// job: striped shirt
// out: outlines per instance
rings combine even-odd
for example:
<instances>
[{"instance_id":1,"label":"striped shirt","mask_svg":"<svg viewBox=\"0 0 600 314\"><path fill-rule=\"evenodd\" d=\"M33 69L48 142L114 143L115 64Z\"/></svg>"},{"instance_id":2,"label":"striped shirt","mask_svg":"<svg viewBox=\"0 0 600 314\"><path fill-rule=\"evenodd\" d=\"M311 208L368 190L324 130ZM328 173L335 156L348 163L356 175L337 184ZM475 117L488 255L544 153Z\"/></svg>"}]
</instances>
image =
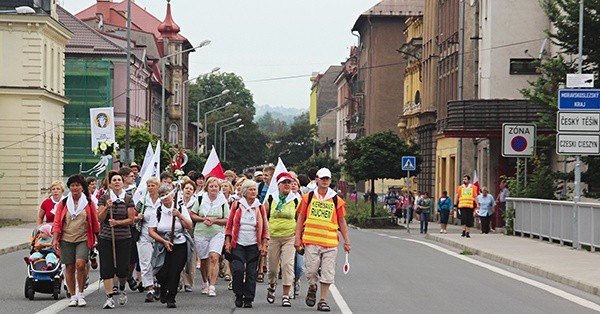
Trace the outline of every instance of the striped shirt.
<instances>
[{"instance_id":1,"label":"striped shirt","mask_svg":"<svg viewBox=\"0 0 600 314\"><path fill-rule=\"evenodd\" d=\"M127 209L134 206L134 204L131 196L128 195L124 197L126 202L121 201L117 201L113 202L113 219L118 220L123 220L128 218ZM105 219L101 223L101 229L98 237L102 239L110 240L112 239L111 232L111 228L109 224L110 214L108 211ZM130 226L124 226L120 225L118 226L114 226L115 240L118 240L131 238ZM110 197L108 193L106 193L98 200L98 206L105 206L107 201Z\"/></svg>"}]
</instances>

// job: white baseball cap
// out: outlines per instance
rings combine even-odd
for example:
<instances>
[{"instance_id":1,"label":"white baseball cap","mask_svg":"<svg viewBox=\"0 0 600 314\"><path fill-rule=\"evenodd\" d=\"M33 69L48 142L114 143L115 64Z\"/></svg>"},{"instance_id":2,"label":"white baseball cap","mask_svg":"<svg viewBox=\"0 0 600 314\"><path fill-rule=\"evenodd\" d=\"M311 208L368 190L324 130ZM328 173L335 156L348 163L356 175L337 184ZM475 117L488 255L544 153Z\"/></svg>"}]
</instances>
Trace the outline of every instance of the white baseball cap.
<instances>
[{"instance_id":1,"label":"white baseball cap","mask_svg":"<svg viewBox=\"0 0 600 314\"><path fill-rule=\"evenodd\" d=\"M316 174L316 177L321 178L332 178L330 170L326 168L322 168L318 170Z\"/></svg>"}]
</instances>

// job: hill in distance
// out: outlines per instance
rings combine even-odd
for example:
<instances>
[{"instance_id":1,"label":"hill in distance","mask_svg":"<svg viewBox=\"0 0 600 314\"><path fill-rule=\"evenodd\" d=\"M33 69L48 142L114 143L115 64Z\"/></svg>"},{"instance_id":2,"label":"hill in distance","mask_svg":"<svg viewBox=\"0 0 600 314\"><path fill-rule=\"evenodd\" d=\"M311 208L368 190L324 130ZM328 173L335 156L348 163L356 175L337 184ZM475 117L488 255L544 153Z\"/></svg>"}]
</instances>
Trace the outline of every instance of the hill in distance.
<instances>
[{"instance_id":1,"label":"hill in distance","mask_svg":"<svg viewBox=\"0 0 600 314\"><path fill-rule=\"evenodd\" d=\"M294 117L298 116L304 112L308 111L308 108L304 109L284 107L285 106L255 105L256 111L254 118L255 122L268 112L270 112L273 118L286 122L289 125L293 123Z\"/></svg>"}]
</instances>

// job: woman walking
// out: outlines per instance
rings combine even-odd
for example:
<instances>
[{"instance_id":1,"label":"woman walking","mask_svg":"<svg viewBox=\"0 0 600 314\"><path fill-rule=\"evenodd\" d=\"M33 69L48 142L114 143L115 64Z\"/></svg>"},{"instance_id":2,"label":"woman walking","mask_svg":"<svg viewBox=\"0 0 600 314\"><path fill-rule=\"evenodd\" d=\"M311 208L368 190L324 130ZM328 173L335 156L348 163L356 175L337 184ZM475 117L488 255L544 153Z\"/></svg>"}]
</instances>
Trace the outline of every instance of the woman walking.
<instances>
[{"instance_id":1,"label":"woman walking","mask_svg":"<svg viewBox=\"0 0 600 314\"><path fill-rule=\"evenodd\" d=\"M426 234L428 230L428 224L430 216L432 206L433 202L429 197L428 192L424 192L422 196L418 202L417 209L420 213L420 233L422 234Z\"/></svg>"},{"instance_id":2,"label":"woman walking","mask_svg":"<svg viewBox=\"0 0 600 314\"><path fill-rule=\"evenodd\" d=\"M233 272L233 289L235 296L235 306L240 307L251 308L255 297L258 261L261 255L266 256L268 247L268 224L264 207L260 203L257 198L258 194L256 181L248 180L243 183L241 190L242 197L232 205L232 210L228 219L225 235L225 251L230 254L230 260Z\"/></svg>"},{"instance_id":3,"label":"woman walking","mask_svg":"<svg viewBox=\"0 0 600 314\"><path fill-rule=\"evenodd\" d=\"M72 307L77 306L82 307L87 304L83 295L83 291L87 275L88 252L93 247L96 240L96 234L100 231L100 227L96 208L89 196L86 180L81 175L77 174L69 177L67 184L71 193L65 200L58 203L52 231L53 233L53 250L61 252L61 262L66 266L65 273L65 278L68 291L71 296L68 306ZM76 283L76 278L79 291L75 291Z\"/></svg>"},{"instance_id":4,"label":"woman walking","mask_svg":"<svg viewBox=\"0 0 600 314\"><path fill-rule=\"evenodd\" d=\"M127 194L124 189L124 181L122 176L116 171L110 171L108 175L109 188L109 193L105 193L99 200L98 215L99 219L102 223L97 246L99 252L100 264L100 276L103 280L104 288L107 298L102 308L111 309L115 307L115 302L113 296L118 295L118 301L121 306L127 304L127 296L125 290L125 286L127 279L131 251L132 239L130 225L138 220L131 195ZM118 291L113 288L114 276L118 276Z\"/></svg>"},{"instance_id":5,"label":"woman walking","mask_svg":"<svg viewBox=\"0 0 600 314\"><path fill-rule=\"evenodd\" d=\"M193 212L196 211L199 205L198 198L194 195L196 191L196 184L190 179L184 181L183 186L183 203L185 208L190 215L190 219ZM191 258L191 263L192 267L186 268L185 267L181 274L181 279L183 286L184 292L191 292L194 284L195 271L195 267L192 266L195 265L197 258L197 254L196 250L193 250ZM192 233L192 239L194 236Z\"/></svg>"},{"instance_id":6,"label":"woman walking","mask_svg":"<svg viewBox=\"0 0 600 314\"><path fill-rule=\"evenodd\" d=\"M140 236L136 244L138 249L140 270L142 279L141 282L145 292L145 302L154 302L154 278L153 269L151 264L152 260L153 248L155 241L149 234L149 225L157 225L157 211L161 204L158 193L158 189L160 182L157 177L151 177L146 181L147 189L147 193L143 199L137 204L136 208L138 219L140 222Z\"/></svg>"},{"instance_id":7,"label":"woman walking","mask_svg":"<svg viewBox=\"0 0 600 314\"><path fill-rule=\"evenodd\" d=\"M192 220L196 222L194 234L197 245L198 256L201 261L201 272L203 283L201 293L212 297L216 296L216 281L219 271L219 260L225 239L225 227L229 213L229 204L223 193L220 192L220 182L218 178L210 177L205 182L204 192L199 198L200 205L196 210L192 212Z\"/></svg>"},{"instance_id":8,"label":"woman walking","mask_svg":"<svg viewBox=\"0 0 600 314\"><path fill-rule=\"evenodd\" d=\"M450 214L453 208L453 204L451 198L448 196L447 191L443 191L441 196L438 201L438 211L440 215L440 222L441 226L440 233L447 233L447 226L449 219Z\"/></svg>"},{"instance_id":9,"label":"woman walking","mask_svg":"<svg viewBox=\"0 0 600 314\"><path fill-rule=\"evenodd\" d=\"M44 218L46 223L52 224L54 222L55 212L55 208L56 206L62 198L62 196L65 190L65 185L59 180L52 182L50 189L51 195L41 203L40 208L38 212L38 216L36 220L36 225L38 226L44 223Z\"/></svg>"},{"instance_id":10,"label":"woman walking","mask_svg":"<svg viewBox=\"0 0 600 314\"><path fill-rule=\"evenodd\" d=\"M290 296L290 289L294 281L294 259L296 251L294 246L296 222L295 217L296 211L300 201L298 195L290 190L293 180L292 175L286 172L282 172L277 177L278 190L273 195L269 195L265 203L265 208L269 225L270 235L268 253L268 261L269 269L268 274L269 286L267 289L267 299L268 303L274 303L275 299L275 294L279 270L281 269L283 287L281 306L286 307L291 307Z\"/></svg>"},{"instance_id":11,"label":"woman walking","mask_svg":"<svg viewBox=\"0 0 600 314\"><path fill-rule=\"evenodd\" d=\"M173 187L169 184L163 184L159 189L159 194L162 200L162 205L159 209L156 224L149 224L149 234L157 242L154 249L153 258L154 271L157 281L160 286L160 303L167 303L167 308L176 308L176 298L180 276L185 264L190 262L191 252L193 249L193 241L187 230L191 230L192 226L192 222L189 214L187 210L178 210L173 197L172 191Z\"/></svg>"},{"instance_id":12,"label":"woman walking","mask_svg":"<svg viewBox=\"0 0 600 314\"><path fill-rule=\"evenodd\" d=\"M477 211L480 218L481 224L481 232L484 234L488 234L490 230L490 223L491 217L493 213L493 209L496 204L494 197L490 195L487 187L482 187L482 193L478 195L476 199L477 203L478 210Z\"/></svg>"}]
</instances>

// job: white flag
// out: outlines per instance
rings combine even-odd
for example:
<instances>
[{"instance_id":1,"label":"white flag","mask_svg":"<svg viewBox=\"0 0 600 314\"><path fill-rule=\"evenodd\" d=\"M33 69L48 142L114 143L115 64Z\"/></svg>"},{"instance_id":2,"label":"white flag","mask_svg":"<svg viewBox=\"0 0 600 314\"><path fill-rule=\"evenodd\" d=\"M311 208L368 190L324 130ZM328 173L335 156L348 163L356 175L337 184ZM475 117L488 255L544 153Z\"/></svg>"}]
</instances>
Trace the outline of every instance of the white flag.
<instances>
[{"instance_id":1,"label":"white flag","mask_svg":"<svg viewBox=\"0 0 600 314\"><path fill-rule=\"evenodd\" d=\"M139 173L140 177L141 176L145 173L145 171L151 163L152 159L153 159L154 153L153 149L151 145L151 142L149 142L148 145L144 158L141 169Z\"/></svg>"},{"instance_id":2,"label":"white flag","mask_svg":"<svg viewBox=\"0 0 600 314\"><path fill-rule=\"evenodd\" d=\"M136 205L143 197L146 193L147 189L147 185L146 183L149 178L154 177L160 177L160 158L161 152L160 145L160 141L158 141L153 157L149 162L149 166L146 169L141 175L141 180L136 192L133 196L133 200ZM147 164L145 160L144 165Z\"/></svg>"},{"instance_id":3,"label":"white flag","mask_svg":"<svg viewBox=\"0 0 600 314\"><path fill-rule=\"evenodd\" d=\"M97 146L100 141L106 140L110 140L115 141L114 111L112 107L104 107L100 108L90 108L91 137L91 148L92 150Z\"/></svg>"},{"instance_id":4,"label":"white flag","mask_svg":"<svg viewBox=\"0 0 600 314\"><path fill-rule=\"evenodd\" d=\"M281 158L279 156L277 165L271 178L271 181L268 188L267 192L263 201L263 203L268 199L269 195L273 195L274 200L279 198L279 191L277 181L277 177L280 173L284 172L288 172L286 167L283 162Z\"/></svg>"}]
</instances>

